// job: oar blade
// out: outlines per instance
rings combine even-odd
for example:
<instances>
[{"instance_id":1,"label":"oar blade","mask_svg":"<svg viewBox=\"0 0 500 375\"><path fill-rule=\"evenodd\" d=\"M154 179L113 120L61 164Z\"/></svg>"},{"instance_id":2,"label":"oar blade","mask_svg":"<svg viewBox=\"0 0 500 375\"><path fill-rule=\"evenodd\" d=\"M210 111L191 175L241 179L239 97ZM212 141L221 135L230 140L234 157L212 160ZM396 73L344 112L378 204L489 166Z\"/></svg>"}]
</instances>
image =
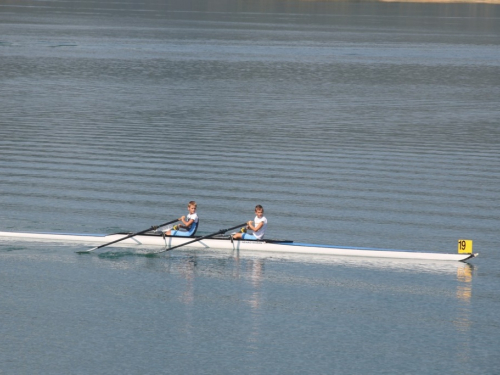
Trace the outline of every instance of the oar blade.
<instances>
[{"instance_id":1,"label":"oar blade","mask_svg":"<svg viewBox=\"0 0 500 375\"><path fill-rule=\"evenodd\" d=\"M100 247L94 247L94 248L86 250L77 251L76 253L81 254L86 254L91 252L99 248Z\"/></svg>"}]
</instances>

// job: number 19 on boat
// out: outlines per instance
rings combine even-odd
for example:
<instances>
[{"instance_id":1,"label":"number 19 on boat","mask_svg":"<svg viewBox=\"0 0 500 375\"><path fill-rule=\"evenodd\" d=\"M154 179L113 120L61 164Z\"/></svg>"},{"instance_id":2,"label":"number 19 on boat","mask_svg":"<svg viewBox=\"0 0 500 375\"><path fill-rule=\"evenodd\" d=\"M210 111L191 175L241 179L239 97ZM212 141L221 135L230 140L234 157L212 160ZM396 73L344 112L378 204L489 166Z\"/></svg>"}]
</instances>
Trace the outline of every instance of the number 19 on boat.
<instances>
[{"instance_id":1,"label":"number 19 on boat","mask_svg":"<svg viewBox=\"0 0 500 375\"><path fill-rule=\"evenodd\" d=\"M473 242L472 240L467 240L462 239L458 240L458 253L461 254L472 254Z\"/></svg>"}]
</instances>

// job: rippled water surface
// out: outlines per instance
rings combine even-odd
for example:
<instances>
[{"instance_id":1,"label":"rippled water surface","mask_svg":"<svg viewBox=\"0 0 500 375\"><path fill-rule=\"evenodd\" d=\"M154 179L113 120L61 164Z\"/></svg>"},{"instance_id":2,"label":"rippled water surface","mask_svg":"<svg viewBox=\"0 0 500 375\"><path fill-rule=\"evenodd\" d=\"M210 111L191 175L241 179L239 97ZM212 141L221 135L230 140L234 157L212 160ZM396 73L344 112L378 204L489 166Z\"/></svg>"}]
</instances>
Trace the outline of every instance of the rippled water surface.
<instances>
[{"instance_id":1,"label":"rippled water surface","mask_svg":"<svg viewBox=\"0 0 500 375\"><path fill-rule=\"evenodd\" d=\"M500 334L497 313L500 307L498 237L500 206L500 6L489 5L226 1L159 2L151 1L0 1L0 231L51 231L93 233L141 230L185 214L187 201L197 200L201 235L251 219L255 204L263 204L269 223L267 237L336 245L455 252L458 238L472 239L479 256L468 264L384 261L365 259L267 255L181 249L163 256L147 257L127 248L111 248L89 256L74 254L85 246L0 240L0 373L123 374L185 373L496 374L499 366Z\"/></svg>"}]
</instances>

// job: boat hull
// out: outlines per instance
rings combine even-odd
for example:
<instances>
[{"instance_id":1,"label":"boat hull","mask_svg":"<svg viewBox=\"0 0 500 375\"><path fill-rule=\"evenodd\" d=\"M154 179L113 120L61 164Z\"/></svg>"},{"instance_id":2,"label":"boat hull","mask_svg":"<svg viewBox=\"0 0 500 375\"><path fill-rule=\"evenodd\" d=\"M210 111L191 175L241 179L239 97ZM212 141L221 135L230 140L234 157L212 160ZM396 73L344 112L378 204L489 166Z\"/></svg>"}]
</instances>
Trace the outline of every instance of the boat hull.
<instances>
[{"instance_id":1,"label":"boat hull","mask_svg":"<svg viewBox=\"0 0 500 375\"><path fill-rule=\"evenodd\" d=\"M444 261L464 261L478 255L476 254L447 254L443 253L391 250L364 248L336 247L338 246L297 243L290 241L271 240L255 241L231 241L229 236L220 236L191 243L187 247L193 249L211 249L268 252L273 253L286 253L309 254L358 257L425 260ZM119 233L107 235L101 234L42 233L16 232L0 232L0 238L33 241L64 242L71 243L103 244L117 240L128 235L128 233ZM193 239L182 237L164 237L155 233L134 236L109 246L132 247L139 246L149 248L161 248L177 246Z\"/></svg>"}]
</instances>

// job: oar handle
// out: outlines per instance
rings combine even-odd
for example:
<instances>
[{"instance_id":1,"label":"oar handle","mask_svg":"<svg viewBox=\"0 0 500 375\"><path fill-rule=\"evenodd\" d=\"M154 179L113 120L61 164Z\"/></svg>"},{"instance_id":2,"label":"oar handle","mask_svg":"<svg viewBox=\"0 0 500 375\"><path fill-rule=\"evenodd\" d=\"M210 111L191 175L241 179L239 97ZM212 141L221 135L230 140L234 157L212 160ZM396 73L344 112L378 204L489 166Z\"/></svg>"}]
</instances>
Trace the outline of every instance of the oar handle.
<instances>
[{"instance_id":1,"label":"oar handle","mask_svg":"<svg viewBox=\"0 0 500 375\"><path fill-rule=\"evenodd\" d=\"M160 253L172 250L177 248L182 247L195 242L200 241L204 239L212 237L216 235L221 234L236 228L246 225L246 223L243 223L226 229L222 229L214 233L200 237L182 244L157 252L158 253Z\"/></svg>"},{"instance_id":2,"label":"oar handle","mask_svg":"<svg viewBox=\"0 0 500 375\"><path fill-rule=\"evenodd\" d=\"M155 230L162 227L176 222L180 220L178 219L174 219L176 220L172 220L168 222L158 225L152 226L152 227L148 229L141 233L144 233L152 229Z\"/></svg>"}]
</instances>

